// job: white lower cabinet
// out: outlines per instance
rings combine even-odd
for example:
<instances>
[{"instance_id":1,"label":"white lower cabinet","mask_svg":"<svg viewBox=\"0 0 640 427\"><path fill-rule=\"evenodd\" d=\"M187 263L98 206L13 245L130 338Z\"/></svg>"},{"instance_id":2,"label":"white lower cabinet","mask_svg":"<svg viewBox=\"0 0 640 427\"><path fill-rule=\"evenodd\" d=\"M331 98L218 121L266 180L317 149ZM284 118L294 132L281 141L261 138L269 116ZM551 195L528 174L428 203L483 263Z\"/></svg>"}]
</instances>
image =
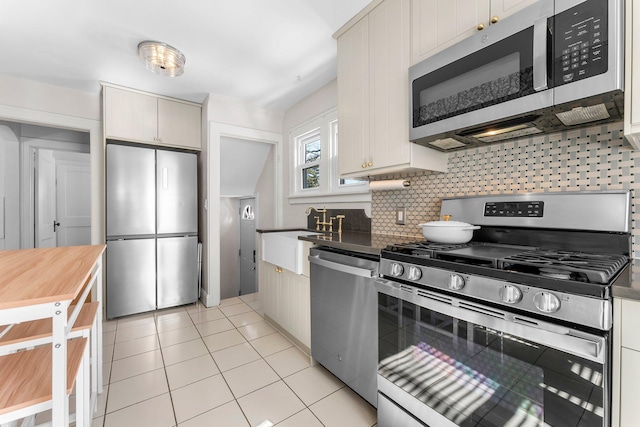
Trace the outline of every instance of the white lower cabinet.
<instances>
[{"instance_id":1,"label":"white lower cabinet","mask_svg":"<svg viewBox=\"0 0 640 427\"><path fill-rule=\"evenodd\" d=\"M620 393L620 407L619 426L623 427L637 425L640 421L640 407L639 403L640 389L640 351L638 351L622 347L620 360L621 370Z\"/></svg>"},{"instance_id":2,"label":"white lower cabinet","mask_svg":"<svg viewBox=\"0 0 640 427\"><path fill-rule=\"evenodd\" d=\"M639 403L640 389L640 335L637 330L640 320L640 301L636 301L621 299L614 299L613 369L612 402L612 427L628 427L638 425L640 418L640 407Z\"/></svg>"},{"instance_id":3,"label":"white lower cabinet","mask_svg":"<svg viewBox=\"0 0 640 427\"><path fill-rule=\"evenodd\" d=\"M264 314L281 329L301 344L304 350L309 351L311 346L310 335L310 279L307 275L295 273L264 261L259 262L259 282L260 296Z\"/></svg>"}]
</instances>

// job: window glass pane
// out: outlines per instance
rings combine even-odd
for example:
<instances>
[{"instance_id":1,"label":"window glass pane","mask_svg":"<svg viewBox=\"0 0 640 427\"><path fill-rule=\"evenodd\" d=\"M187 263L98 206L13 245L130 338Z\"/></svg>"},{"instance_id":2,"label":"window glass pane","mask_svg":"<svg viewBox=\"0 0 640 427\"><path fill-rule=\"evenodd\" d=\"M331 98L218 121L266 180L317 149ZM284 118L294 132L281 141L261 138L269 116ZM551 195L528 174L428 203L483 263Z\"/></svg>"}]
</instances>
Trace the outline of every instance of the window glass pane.
<instances>
[{"instance_id":1,"label":"window glass pane","mask_svg":"<svg viewBox=\"0 0 640 427\"><path fill-rule=\"evenodd\" d=\"M310 188L314 188L319 187L319 181L320 171L319 166L312 166L314 167L302 168L302 180L303 188L307 189Z\"/></svg>"},{"instance_id":2,"label":"window glass pane","mask_svg":"<svg viewBox=\"0 0 640 427\"><path fill-rule=\"evenodd\" d=\"M320 159L321 155L321 142L319 139L314 141L305 143L304 146L304 162L307 163L314 162Z\"/></svg>"}]
</instances>

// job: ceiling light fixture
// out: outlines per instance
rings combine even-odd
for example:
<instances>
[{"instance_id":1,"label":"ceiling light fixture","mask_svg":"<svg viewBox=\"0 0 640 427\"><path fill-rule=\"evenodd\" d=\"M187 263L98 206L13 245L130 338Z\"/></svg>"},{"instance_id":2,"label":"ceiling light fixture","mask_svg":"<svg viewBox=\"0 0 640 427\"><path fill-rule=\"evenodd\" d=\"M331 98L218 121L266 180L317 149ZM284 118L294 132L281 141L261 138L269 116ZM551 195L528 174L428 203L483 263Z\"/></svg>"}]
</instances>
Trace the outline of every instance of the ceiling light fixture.
<instances>
[{"instance_id":1,"label":"ceiling light fixture","mask_svg":"<svg viewBox=\"0 0 640 427\"><path fill-rule=\"evenodd\" d=\"M163 42L151 41L141 41L138 46L138 56L148 70L160 75L173 77L182 75L184 71L184 67L186 60L184 54L177 49Z\"/></svg>"}]
</instances>

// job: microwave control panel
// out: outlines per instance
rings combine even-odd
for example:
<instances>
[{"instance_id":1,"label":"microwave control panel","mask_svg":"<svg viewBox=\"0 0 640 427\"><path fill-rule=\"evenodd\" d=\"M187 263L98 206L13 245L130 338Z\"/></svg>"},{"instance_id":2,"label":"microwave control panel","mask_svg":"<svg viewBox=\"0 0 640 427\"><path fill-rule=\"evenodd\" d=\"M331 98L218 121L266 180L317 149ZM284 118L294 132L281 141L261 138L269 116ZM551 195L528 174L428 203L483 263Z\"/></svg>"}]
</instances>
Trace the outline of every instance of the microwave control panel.
<instances>
[{"instance_id":1,"label":"microwave control panel","mask_svg":"<svg viewBox=\"0 0 640 427\"><path fill-rule=\"evenodd\" d=\"M544 202L540 201L529 201L525 202L489 202L485 203L484 217L543 217Z\"/></svg>"},{"instance_id":2,"label":"microwave control panel","mask_svg":"<svg viewBox=\"0 0 640 427\"><path fill-rule=\"evenodd\" d=\"M554 72L555 87L607 72L608 65L608 24L607 1L599 0L588 0L554 16L554 36L555 46Z\"/></svg>"}]
</instances>

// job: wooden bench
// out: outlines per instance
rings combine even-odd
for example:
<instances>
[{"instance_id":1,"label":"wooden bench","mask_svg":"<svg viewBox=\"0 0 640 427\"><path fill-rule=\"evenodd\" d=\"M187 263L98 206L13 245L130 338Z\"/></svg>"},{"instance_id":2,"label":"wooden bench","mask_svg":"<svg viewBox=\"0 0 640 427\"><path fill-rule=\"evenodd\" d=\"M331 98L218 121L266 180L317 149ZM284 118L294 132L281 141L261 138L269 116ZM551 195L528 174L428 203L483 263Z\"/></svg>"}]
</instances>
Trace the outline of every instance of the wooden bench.
<instances>
[{"instance_id":1,"label":"wooden bench","mask_svg":"<svg viewBox=\"0 0 640 427\"><path fill-rule=\"evenodd\" d=\"M25 343L32 349L20 351L0 357L0 377L4 380L0 392L0 417L6 413L27 408L30 416L47 409L51 399L51 349L52 323L50 319L40 319L6 326L0 329L0 347L5 353L25 347ZM97 341L95 334L95 325L100 306L97 301L83 304L69 334L67 361L67 395L71 394L89 337L92 341L86 356L87 372L78 383L77 399L85 395L85 390L90 390L87 403L81 400L76 402L76 413L74 417L77 421L77 425L83 425L81 419L85 420L84 425L90 424L89 412L96 409L97 395L97 376L99 371L96 365ZM75 306L69 306L68 317L73 313ZM25 368L29 372L33 371L33 375L24 377ZM8 375L13 371L13 377ZM30 364L36 364L30 368ZM6 392L7 396L2 395Z\"/></svg>"},{"instance_id":2,"label":"wooden bench","mask_svg":"<svg viewBox=\"0 0 640 427\"><path fill-rule=\"evenodd\" d=\"M0 357L0 378L2 378L2 386L0 390L0 416L13 412L17 414L21 411L32 413L41 412L51 407L52 389L50 379L52 374L51 353L51 344L32 349L21 351ZM87 346L87 338L77 338L68 340L67 387L67 394L71 394L78 374L83 374L80 369ZM82 396L78 391L77 395Z\"/></svg>"}]
</instances>

